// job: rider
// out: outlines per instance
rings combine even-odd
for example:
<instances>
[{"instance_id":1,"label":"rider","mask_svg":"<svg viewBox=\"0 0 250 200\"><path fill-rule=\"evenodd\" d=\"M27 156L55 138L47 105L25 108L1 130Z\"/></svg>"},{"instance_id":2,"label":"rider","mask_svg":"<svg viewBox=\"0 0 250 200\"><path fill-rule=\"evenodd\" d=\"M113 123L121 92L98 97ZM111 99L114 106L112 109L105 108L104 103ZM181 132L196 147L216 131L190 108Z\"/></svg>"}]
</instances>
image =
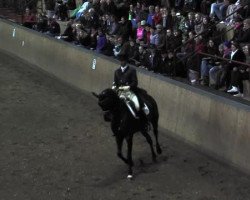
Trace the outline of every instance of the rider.
<instances>
[{"instance_id":1,"label":"rider","mask_svg":"<svg viewBox=\"0 0 250 200\"><path fill-rule=\"evenodd\" d=\"M131 67L127 64L127 58L124 56L120 56L120 58L121 66L115 71L114 76L114 81L112 89L117 89L118 87L118 94L120 98L128 102L133 102L133 106L135 110L136 111L134 116L138 118L137 113L139 117L147 123L147 115L149 110L148 109L146 105L141 101L140 96L138 99L138 87L137 89L138 83L137 74L135 69Z\"/></svg>"}]
</instances>

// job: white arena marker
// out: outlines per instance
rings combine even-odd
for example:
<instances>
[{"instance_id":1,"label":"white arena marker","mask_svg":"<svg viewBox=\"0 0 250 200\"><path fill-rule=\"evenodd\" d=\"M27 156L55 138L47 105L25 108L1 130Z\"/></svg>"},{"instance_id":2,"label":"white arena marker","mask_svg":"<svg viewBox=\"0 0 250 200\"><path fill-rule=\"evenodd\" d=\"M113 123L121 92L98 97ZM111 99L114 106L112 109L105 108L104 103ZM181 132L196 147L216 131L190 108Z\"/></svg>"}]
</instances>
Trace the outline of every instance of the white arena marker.
<instances>
[{"instance_id":1,"label":"white arena marker","mask_svg":"<svg viewBox=\"0 0 250 200\"><path fill-rule=\"evenodd\" d=\"M92 69L95 70L96 68L96 59L93 59L92 65Z\"/></svg>"},{"instance_id":2,"label":"white arena marker","mask_svg":"<svg viewBox=\"0 0 250 200\"><path fill-rule=\"evenodd\" d=\"M24 45L24 41L22 41L22 48Z\"/></svg>"},{"instance_id":3,"label":"white arena marker","mask_svg":"<svg viewBox=\"0 0 250 200\"><path fill-rule=\"evenodd\" d=\"M15 37L16 31L15 27L13 30L12 36Z\"/></svg>"}]
</instances>

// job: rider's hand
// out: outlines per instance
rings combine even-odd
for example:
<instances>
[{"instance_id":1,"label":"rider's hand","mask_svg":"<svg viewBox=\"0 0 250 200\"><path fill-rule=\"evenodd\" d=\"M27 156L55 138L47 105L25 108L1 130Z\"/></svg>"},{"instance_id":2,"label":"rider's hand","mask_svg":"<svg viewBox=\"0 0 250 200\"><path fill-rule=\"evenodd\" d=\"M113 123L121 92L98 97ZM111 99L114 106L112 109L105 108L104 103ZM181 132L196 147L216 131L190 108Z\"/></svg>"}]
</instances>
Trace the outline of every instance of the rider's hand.
<instances>
[{"instance_id":1,"label":"rider's hand","mask_svg":"<svg viewBox=\"0 0 250 200\"><path fill-rule=\"evenodd\" d=\"M116 88L116 86L114 84L112 87L112 90L115 90Z\"/></svg>"}]
</instances>

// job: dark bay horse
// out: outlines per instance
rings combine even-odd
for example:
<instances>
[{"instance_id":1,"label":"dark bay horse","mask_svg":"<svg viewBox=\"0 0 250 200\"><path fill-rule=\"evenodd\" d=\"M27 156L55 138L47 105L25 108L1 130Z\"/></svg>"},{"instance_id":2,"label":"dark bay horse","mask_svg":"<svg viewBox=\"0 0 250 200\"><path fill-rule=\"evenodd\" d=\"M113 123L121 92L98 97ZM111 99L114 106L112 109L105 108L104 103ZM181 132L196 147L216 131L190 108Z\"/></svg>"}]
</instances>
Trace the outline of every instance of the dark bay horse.
<instances>
[{"instance_id":1,"label":"dark bay horse","mask_svg":"<svg viewBox=\"0 0 250 200\"><path fill-rule=\"evenodd\" d=\"M118 157L124 161L128 166L128 174L127 178L131 179L133 177L133 173L132 169L133 165L132 154L133 134L140 131L145 138L150 146L153 161L156 161L156 154L153 147L153 142L150 136L146 127L145 120L142 120L134 118L123 100L119 98L117 92L111 89L106 89L99 94L93 93L94 96L98 98L98 103L100 107L101 107L103 111L111 113L111 128L114 134L116 140L117 146L117 153ZM156 150L159 155L162 151L158 141L158 121L159 117L158 108L155 100L149 95L145 91L141 96L140 96L149 109L148 120L151 125L152 125L156 143ZM127 145L127 157L124 157L122 153L122 145L125 138Z\"/></svg>"}]
</instances>

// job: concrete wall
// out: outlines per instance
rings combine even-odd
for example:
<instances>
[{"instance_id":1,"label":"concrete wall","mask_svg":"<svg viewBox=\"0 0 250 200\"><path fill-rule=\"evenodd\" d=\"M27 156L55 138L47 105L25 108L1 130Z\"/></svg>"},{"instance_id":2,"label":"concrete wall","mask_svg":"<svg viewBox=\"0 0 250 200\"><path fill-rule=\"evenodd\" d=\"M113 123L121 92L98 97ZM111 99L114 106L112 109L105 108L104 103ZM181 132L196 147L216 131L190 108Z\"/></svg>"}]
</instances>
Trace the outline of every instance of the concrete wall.
<instances>
[{"instance_id":1,"label":"concrete wall","mask_svg":"<svg viewBox=\"0 0 250 200\"><path fill-rule=\"evenodd\" d=\"M245 104L236 102L179 82L138 69L138 74L140 86L146 89L156 100L158 104L160 113L160 119L159 124L161 128L169 130L173 135L182 139L198 147L202 150L223 160L228 162L246 172L250 173L250 158L249 154L250 150L250 106ZM81 48L76 47L64 42L48 37L36 32L18 26L0 19L0 49L13 54L35 65L74 86L83 90L99 92L104 89L111 86L113 78L113 73L119 64L109 58L94 53ZM97 59L96 68L92 70L92 63L93 59ZM15 28L15 34L12 33Z\"/></svg>"}]
</instances>

